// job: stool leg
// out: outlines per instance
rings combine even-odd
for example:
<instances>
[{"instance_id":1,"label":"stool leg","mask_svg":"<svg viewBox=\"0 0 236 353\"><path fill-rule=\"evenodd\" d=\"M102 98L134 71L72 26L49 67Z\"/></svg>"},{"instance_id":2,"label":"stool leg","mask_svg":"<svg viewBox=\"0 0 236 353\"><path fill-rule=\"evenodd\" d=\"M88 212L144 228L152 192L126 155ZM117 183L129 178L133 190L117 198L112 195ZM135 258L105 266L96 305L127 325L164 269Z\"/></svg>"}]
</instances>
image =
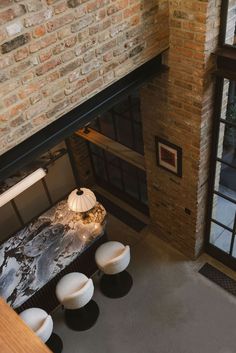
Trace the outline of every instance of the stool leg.
<instances>
[{"instance_id":1,"label":"stool leg","mask_svg":"<svg viewBox=\"0 0 236 353\"><path fill-rule=\"evenodd\" d=\"M108 275L104 274L101 279L100 283L100 287L103 294L108 297L111 298L119 298L125 296L130 290L132 286L133 282L133 280L131 276L127 271L123 271L123 272L113 275Z\"/></svg>"},{"instance_id":2,"label":"stool leg","mask_svg":"<svg viewBox=\"0 0 236 353\"><path fill-rule=\"evenodd\" d=\"M96 322L99 315L99 308L96 302L92 300L89 303L82 308L74 310L65 309L65 321L68 327L73 330L78 331L83 331L87 330L93 326Z\"/></svg>"},{"instance_id":3,"label":"stool leg","mask_svg":"<svg viewBox=\"0 0 236 353\"><path fill-rule=\"evenodd\" d=\"M53 333L52 334L48 340L46 343L45 341L45 343L50 350L54 353L61 353L63 348L63 343L61 339L57 334Z\"/></svg>"}]
</instances>

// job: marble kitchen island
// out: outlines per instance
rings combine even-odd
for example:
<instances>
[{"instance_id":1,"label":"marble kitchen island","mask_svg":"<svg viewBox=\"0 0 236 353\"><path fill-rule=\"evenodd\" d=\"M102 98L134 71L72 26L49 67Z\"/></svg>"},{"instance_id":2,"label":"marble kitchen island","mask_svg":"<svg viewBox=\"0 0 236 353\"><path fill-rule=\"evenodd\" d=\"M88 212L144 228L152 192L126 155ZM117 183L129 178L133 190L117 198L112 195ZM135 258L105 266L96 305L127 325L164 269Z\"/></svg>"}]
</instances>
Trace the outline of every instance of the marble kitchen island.
<instances>
[{"instance_id":1,"label":"marble kitchen island","mask_svg":"<svg viewBox=\"0 0 236 353\"><path fill-rule=\"evenodd\" d=\"M85 217L68 209L67 200L63 200L37 218L21 230L11 237L0 246L0 294L11 306L19 311L35 304L48 310L56 305L54 290L55 285L59 278L66 273L77 270L91 275L95 268L93 259L95 250L100 243L105 241L106 212L103 206L97 202L95 207L86 213Z\"/></svg>"}]
</instances>

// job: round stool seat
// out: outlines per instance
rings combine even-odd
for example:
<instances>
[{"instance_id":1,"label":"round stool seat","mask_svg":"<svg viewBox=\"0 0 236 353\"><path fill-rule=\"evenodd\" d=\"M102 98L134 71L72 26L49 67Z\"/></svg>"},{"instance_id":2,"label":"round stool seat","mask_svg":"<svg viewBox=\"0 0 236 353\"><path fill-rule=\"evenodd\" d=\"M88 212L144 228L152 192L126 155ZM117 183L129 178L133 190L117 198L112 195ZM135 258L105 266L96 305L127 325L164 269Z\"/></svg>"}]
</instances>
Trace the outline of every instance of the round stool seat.
<instances>
[{"instance_id":1,"label":"round stool seat","mask_svg":"<svg viewBox=\"0 0 236 353\"><path fill-rule=\"evenodd\" d=\"M89 279L86 275L77 272L73 272L66 275L57 283L56 290L56 295L60 303L67 309L71 310L80 308L85 306L91 299L93 295L94 291L94 287L92 279Z\"/></svg>"},{"instance_id":2,"label":"round stool seat","mask_svg":"<svg viewBox=\"0 0 236 353\"><path fill-rule=\"evenodd\" d=\"M51 316L47 314L47 312L42 309L38 308L30 308L19 314L22 319L35 333L44 343L48 340L52 333L53 329L53 322Z\"/></svg>"},{"instance_id":3,"label":"round stool seat","mask_svg":"<svg viewBox=\"0 0 236 353\"><path fill-rule=\"evenodd\" d=\"M97 250L95 254L95 260L97 264L98 268L106 274L116 274L121 272L125 270L129 264L130 260L130 249L129 245L125 246L121 243L116 241L108 241L100 246Z\"/></svg>"},{"instance_id":4,"label":"round stool seat","mask_svg":"<svg viewBox=\"0 0 236 353\"><path fill-rule=\"evenodd\" d=\"M23 311L20 315L22 319L35 333L48 347L53 353L61 353L63 348L63 344L61 338L57 334L53 333L53 322L51 316L47 312L42 309L38 308L31 308Z\"/></svg>"},{"instance_id":5,"label":"round stool seat","mask_svg":"<svg viewBox=\"0 0 236 353\"><path fill-rule=\"evenodd\" d=\"M88 329L94 325L99 315L99 309L96 303L92 299L94 292L94 288L93 281L85 275L81 273L77 272L73 272L66 275L57 283L56 290L56 295L59 301L65 308L65 320L68 327L74 330L79 331L83 331Z\"/></svg>"},{"instance_id":6,"label":"round stool seat","mask_svg":"<svg viewBox=\"0 0 236 353\"><path fill-rule=\"evenodd\" d=\"M130 290L132 286L133 282L131 275L125 270L128 266L130 262L130 249L129 245L125 246L121 243L116 241L108 241L100 246L97 250L95 254L95 260L97 265L100 270L104 272L100 282L100 287L103 294L108 297L113 298L117 298L122 297L127 294Z\"/></svg>"}]
</instances>

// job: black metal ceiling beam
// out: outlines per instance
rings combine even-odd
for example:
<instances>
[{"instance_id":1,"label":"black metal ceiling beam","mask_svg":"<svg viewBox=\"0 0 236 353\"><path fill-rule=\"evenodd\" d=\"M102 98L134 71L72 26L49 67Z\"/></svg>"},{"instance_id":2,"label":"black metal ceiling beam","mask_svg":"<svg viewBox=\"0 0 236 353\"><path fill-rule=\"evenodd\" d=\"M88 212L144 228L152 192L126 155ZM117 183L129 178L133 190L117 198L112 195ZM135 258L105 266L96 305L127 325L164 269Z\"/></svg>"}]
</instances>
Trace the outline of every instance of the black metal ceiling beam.
<instances>
[{"instance_id":1,"label":"black metal ceiling beam","mask_svg":"<svg viewBox=\"0 0 236 353\"><path fill-rule=\"evenodd\" d=\"M98 115L109 109L126 96L134 89L138 87L153 76L158 73L166 70L166 66L162 65L161 60L161 54L153 59L139 67L129 74L119 80L69 112L64 115L27 139L0 156L0 181L3 180L46 151L70 135L76 130L86 125L87 124Z\"/></svg>"}]
</instances>

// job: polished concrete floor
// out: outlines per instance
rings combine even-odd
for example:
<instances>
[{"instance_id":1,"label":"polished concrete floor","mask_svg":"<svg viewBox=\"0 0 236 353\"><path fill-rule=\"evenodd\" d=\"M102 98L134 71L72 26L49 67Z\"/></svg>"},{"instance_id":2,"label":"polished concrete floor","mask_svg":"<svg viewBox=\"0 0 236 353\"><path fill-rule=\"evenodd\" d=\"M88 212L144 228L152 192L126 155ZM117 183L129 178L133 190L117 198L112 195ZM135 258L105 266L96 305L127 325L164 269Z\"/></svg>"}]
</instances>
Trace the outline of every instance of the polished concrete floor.
<instances>
[{"instance_id":1,"label":"polished concrete floor","mask_svg":"<svg viewBox=\"0 0 236 353\"><path fill-rule=\"evenodd\" d=\"M93 277L96 288L94 298L100 307L100 315L95 326L84 332L76 332L69 329L64 325L62 309L58 308L53 315L55 332L60 335L64 343L64 353L236 353L236 337L235 333L236 311L236 299L225 291L212 283L197 272L202 261L209 260L206 256L197 262L192 262L160 240L147 229L137 233L113 217L109 215L108 230L109 237L129 243L131 247L132 260L129 269L134 281L133 287L126 297L118 299L110 299L105 297L100 293L98 283L99 278L97 274Z\"/></svg>"}]
</instances>

